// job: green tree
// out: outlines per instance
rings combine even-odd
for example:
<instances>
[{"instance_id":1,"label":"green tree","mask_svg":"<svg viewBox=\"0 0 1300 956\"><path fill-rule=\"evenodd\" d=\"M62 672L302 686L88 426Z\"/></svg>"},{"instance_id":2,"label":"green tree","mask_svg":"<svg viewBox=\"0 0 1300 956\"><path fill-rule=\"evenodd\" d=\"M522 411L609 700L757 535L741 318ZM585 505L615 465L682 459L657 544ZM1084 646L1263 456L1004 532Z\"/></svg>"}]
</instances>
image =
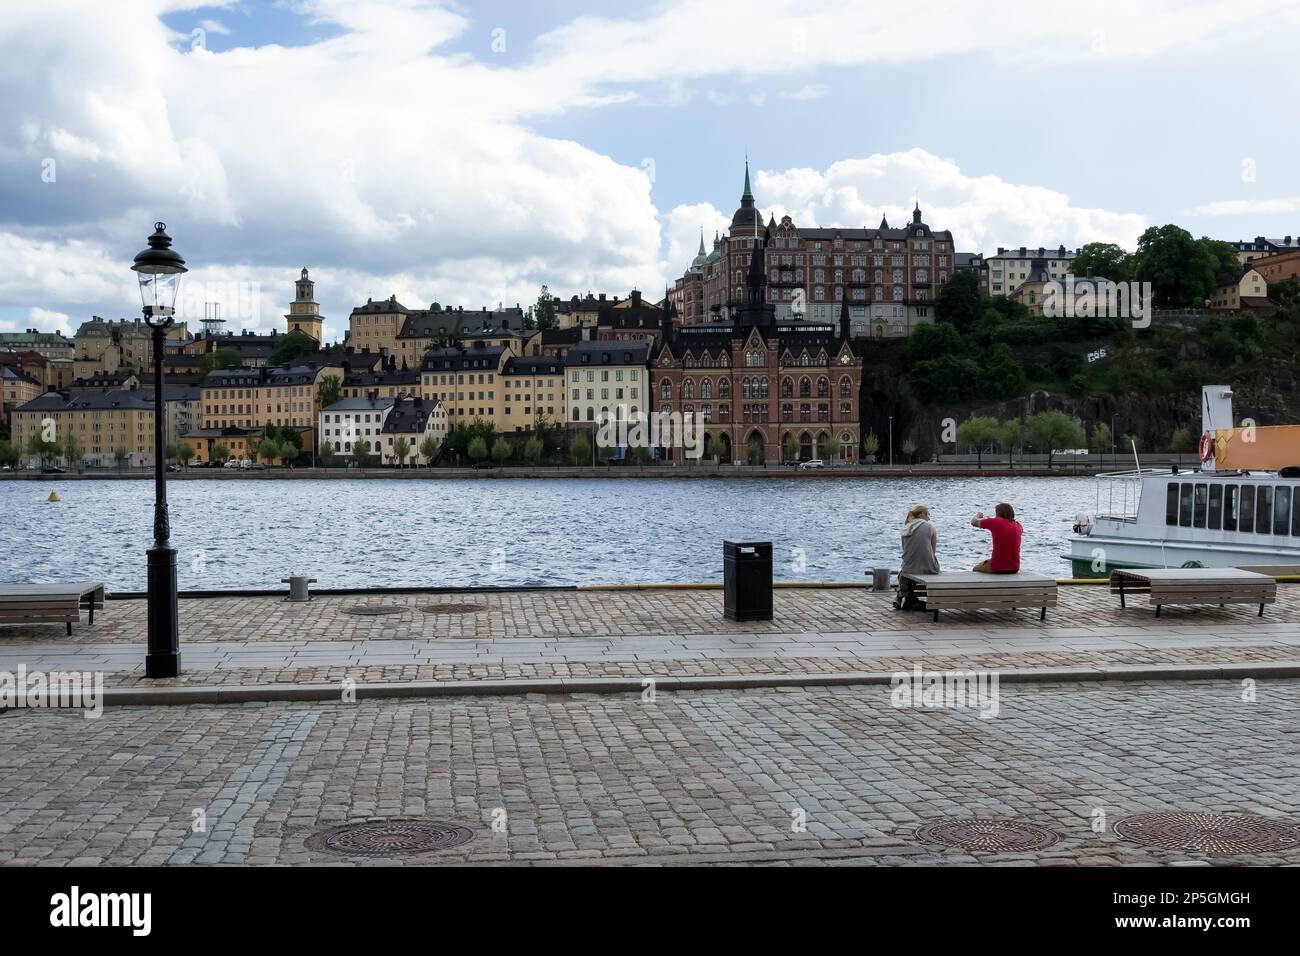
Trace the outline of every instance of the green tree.
<instances>
[{"instance_id":1,"label":"green tree","mask_svg":"<svg viewBox=\"0 0 1300 956\"><path fill-rule=\"evenodd\" d=\"M60 444L56 441L45 441L39 433L34 433L29 437L26 447L26 453L28 457L38 459L44 465L60 454Z\"/></svg>"},{"instance_id":2,"label":"green tree","mask_svg":"<svg viewBox=\"0 0 1300 956\"><path fill-rule=\"evenodd\" d=\"M798 441L793 434L787 433L782 440L781 445L783 462L790 463L797 461L800 447Z\"/></svg>"},{"instance_id":3,"label":"green tree","mask_svg":"<svg viewBox=\"0 0 1300 956\"><path fill-rule=\"evenodd\" d=\"M188 466L190 462L194 459L195 453L195 449L193 445L187 442L182 442L179 446L179 457L183 465Z\"/></svg>"},{"instance_id":4,"label":"green tree","mask_svg":"<svg viewBox=\"0 0 1300 956\"><path fill-rule=\"evenodd\" d=\"M725 446L719 436L707 435L705 441L705 457L713 460L716 465L725 451Z\"/></svg>"},{"instance_id":5,"label":"green tree","mask_svg":"<svg viewBox=\"0 0 1300 956\"><path fill-rule=\"evenodd\" d=\"M372 462L372 456L370 450L370 443L363 439L353 443L351 454L354 462L358 468L367 468Z\"/></svg>"},{"instance_id":6,"label":"green tree","mask_svg":"<svg viewBox=\"0 0 1300 956\"><path fill-rule=\"evenodd\" d=\"M880 446L879 438L873 431L869 431L863 440L862 447L864 455L873 458L878 454ZM797 448L797 442L795 447Z\"/></svg>"},{"instance_id":7,"label":"green tree","mask_svg":"<svg viewBox=\"0 0 1300 956\"><path fill-rule=\"evenodd\" d=\"M275 439L264 437L256 447L256 456L269 465L275 458L279 457L280 448L278 443Z\"/></svg>"},{"instance_id":8,"label":"green tree","mask_svg":"<svg viewBox=\"0 0 1300 956\"><path fill-rule=\"evenodd\" d=\"M1029 420L1028 427L1029 441L1039 453L1047 452L1048 458L1048 468L1051 469L1054 452L1059 449L1085 447L1085 440L1082 428L1067 414L1058 410L1039 412Z\"/></svg>"},{"instance_id":9,"label":"green tree","mask_svg":"<svg viewBox=\"0 0 1300 956\"><path fill-rule=\"evenodd\" d=\"M300 330L293 330L280 337L272 349L268 358L268 364L272 366L288 365L302 355L317 350L317 344L313 338Z\"/></svg>"},{"instance_id":10,"label":"green tree","mask_svg":"<svg viewBox=\"0 0 1300 956\"><path fill-rule=\"evenodd\" d=\"M301 454L300 439L296 441L282 433L281 437L277 442L277 455L286 467L291 467Z\"/></svg>"},{"instance_id":11,"label":"green tree","mask_svg":"<svg viewBox=\"0 0 1300 956\"><path fill-rule=\"evenodd\" d=\"M1117 282L1128 281L1132 278L1133 259L1132 255L1115 243L1093 242L1080 247L1070 265L1070 274L1079 277L1105 278Z\"/></svg>"},{"instance_id":12,"label":"green tree","mask_svg":"<svg viewBox=\"0 0 1300 956\"><path fill-rule=\"evenodd\" d=\"M1108 424L1104 422L1099 422L1094 425L1089 446L1091 451L1098 452L1103 452L1109 450L1112 440L1111 430Z\"/></svg>"},{"instance_id":13,"label":"green tree","mask_svg":"<svg viewBox=\"0 0 1300 956\"><path fill-rule=\"evenodd\" d=\"M62 453L66 461L70 467L80 467L82 460L82 448L75 434L69 429L64 439L62 446Z\"/></svg>"},{"instance_id":14,"label":"green tree","mask_svg":"<svg viewBox=\"0 0 1300 956\"><path fill-rule=\"evenodd\" d=\"M217 443L212 448L212 462L224 464L230 457L230 450L228 446L222 443ZM125 448L120 450L125 452Z\"/></svg>"},{"instance_id":15,"label":"green tree","mask_svg":"<svg viewBox=\"0 0 1300 956\"><path fill-rule=\"evenodd\" d=\"M1186 425L1178 425L1173 432L1170 441L1170 452L1181 454L1189 453L1195 450L1195 441L1191 429Z\"/></svg>"},{"instance_id":16,"label":"green tree","mask_svg":"<svg viewBox=\"0 0 1300 956\"><path fill-rule=\"evenodd\" d=\"M1157 307L1168 308L1201 307L1216 288L1219 273L1225 269L1235 269L1237 265L1235 249L1231 244L1205 238L1197 240L1187 231L1175 225L1168 224L1160 227L1150 227L1141 235L1133 261L1133 274L1137 280L1151 283Z\"/></svg>"},{"instance_id":17,"label":"green tree","mask_svg":"<svg viewBox=\"0 0 1300 956\"><path fill-rule=\"evenodd\" d=\"M322 441L318 449L317 458L321 465L327 467L331 466L335 458L335 451L331 442L327 441Z\"/></svg>"},{"instance_id":18,"label":"green tree","mask_svg":"<svg viewBox=\"0 0 1300 956\"><path fill-rule=\"evenodd\" d=\"M585 434L579 433L572 438L569 447L569 456L573 464L581 466L592 462L592 448L591 443Z\"/></svg>"},{"instance_id":19,"label":"green tree","mask_svg":"<svg viewBox=\"0 0 1300 956\"><path fill-rule=\"evenodd\" d=\"M409 455L411 448L411 444L409 440L404 437L399 437L394 440L393 449L393 454L399 467L405 464Z\"/></svg>"},{"instance_id":20,"label":"green tree","mask_svg":"<svg viewBox=\"0 0 1300 956\"><path fill-rule=\"evenodd\" d=\"M1022 424L1019 418L1013 418L1003 421L999 427L997 441L999 445L1008 454L1008 467L1014 467L1013 458L1014 449L1022 442Z\"/></svg>"},{"instance_id":21,"label":"green tree","mask_svg":"<svg viewBox=\"0 0 1300 956\"><path fill-rule=\"evenodd\" d=\"M747 460L750 465L759 465L763 464L764 450L762 442L755 438L750 440L747 446Z\"/></svg>"},{"instance_id":22,"label":"green tree","mask_svg":"<svg viewBox=\"0 0 1300 956\"><path fill-rule=\"evenodd\" d=\"M983 298L979 275L975 270L963 269L952 273L940 288L935 300L935 314L938 322L949 323L959 331L963 331L973 325L982 316Z\"/></svg>"},{"instance_id":23,"label":"green tree","mask_svg":"<svg viewBox=\"0 0 1300 956\"><path fill-rule=\"evenodd\" d=\"M841 441L832 434L822 443L821 454L828 461L832 463L839 458L842 445Z\"/></svg>"},{"instance_id":24,"label":"green tree","mask_svg":"<svg viewBox=\"0 0 1300 956\"><path fill-rule=\"evenodd\" d=\"M523 449L523 458L526 463L530 465L537 465L540 461L544 452L544 441L539 437L533 434L525 443Z\"/></svg>"},{"instance_id":25,"label":"green tree","mask_svg":"<svg viewBox=\"0 0 1300 956\"><path fill-rule=\"evenodd\" d=\"M0 465L7 466L12 468L18 465L21 460L21 454L19 450L13 446L7 438L0 441Z\"/></svg>"},{"instance_id":26,"label":"green tree","mask_svg":"<svg viewBox=\"0 0 1300 956\"><path fill-rule=\"evenodd\" d=\"M468 444L466 452L469 458L477 464L487 458L488 454L488 446L486 440L480 436L475 436Z\"/></svg>"},{"instance_id":27,"label":"green tree","mask_svg":"<svg viewBox=\"0 0 1300 956\"><path fill-rule=\"evenodd\" d=\"M977 453L977 466L982 469L982 454L985 447L997 443L1001 436L1000 424L996 418L989 416L972 416L957 426L957 440L959 445L974 448Z\"/></svg>"},{"instance_id":28,"label":"green tree","mask_svg":"<svg viewBox=\"0 0 1300 956\"><path fill-rule=\"evenodd\" d=\"M498 436L491 446L491 457L493 462L499 466L503 465L509 461L513 453L513 445L503 436Z\"/></svg>"},{"instance_id":29,"label":"green tree","mask_svg":"<svg viewBox=\"0 0 1300 956\"><path fill-rule=\"evenodd\" d=\"M543 285L534 309L534 319L537 328L542 330L555 329L558 325L556 314L555 300L551 295L547 286Z\"/></svg>"},{"instance_id":30,"label":"green tree","mask_svg":"<svg viewBox=\"0 0 1300 956\"><path fill-rule=\"evenodd\" d=\"M424 438L420 443L419 452L425 459L426 466L431 465L438 456L441 449L441 443L431 435Z\"/></svg>"},{"instance_id":31,"label":"green tree","mask_svg":"<svg viewBox=\"0 0 1300 956\"><path fill-rule=\"evenodd\" d=\"M202 372L206 373L215 370L237 368L242 365L242 358L239 352L226 348L219 348L214 351L201 356L199 366Z\"/></svg>"},{"instance_id":32,"label":"green tree","mask_svg":"<svg viewBox=\"0 0 1300 956\"><path fill-rule=\"evenodd\" d=\"M323 375L317 383L316 396L316 405L318 411L336 403L339 399L341 384L341 379L333 375Z\"/></svg>"},{"instance_id":33,"label":"green tree","mask_svg":"<svg viewBox=\"0 0 1300 956\"><path fill-rule=\"evenodd\" d=\"M178 442L167 442L165 445L165 457L168 462L175 462L181 457L180 446Z\"/></svg>"},{"instance_id":34,"label":"green tree","mask_svg":"<svg viewBox=\"0 0 1300 956\"><path fill-rule=\"evenodd\" d=\"M917 450L917 445L915 441L909 437L905 439L901 446L901 450L909 464L913 464L915 454Z\"/></svg>"}]
</instances>

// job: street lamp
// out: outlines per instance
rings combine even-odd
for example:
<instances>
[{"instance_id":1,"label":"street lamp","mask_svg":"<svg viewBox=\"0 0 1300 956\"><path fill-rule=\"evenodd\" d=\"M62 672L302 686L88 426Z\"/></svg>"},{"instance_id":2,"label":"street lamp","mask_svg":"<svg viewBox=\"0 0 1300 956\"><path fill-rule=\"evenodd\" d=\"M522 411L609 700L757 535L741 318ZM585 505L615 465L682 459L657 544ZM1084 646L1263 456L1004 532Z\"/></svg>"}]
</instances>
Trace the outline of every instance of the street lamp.
<instances>
[{"instance_id":1,"label":"street lamp","mask_svg":"<svg viewBox=\"0 0 1300 956\"><path fill-rule=\"evenodd\" d=\"M154 366L155 501L154 506L154 544L147 552L147 585L148 607L146 678L170 678L178 675L180 661L178 627L176 556L169 542L170 531L166 491L165 450L165 421L163 391L163 360L167 330L172 325L175 302L181 275L187 271L182 257L170 248L172 240L166 233L164 223L156 222L154 232L148 239L148 248L136 255L132 269L137 273L146 324L151 328Z\"/></svg>"},{"instance_id":2,"label":"street lamp","mask_svg":"<svg viewBox=\"0 0 1300 956\"><path fill-rule=\"evenodd\" d=\"M894 464L893 457L893 432L892 428L893 424L893 418L892 414L889 418L889 464L891 468Z\"/></svg>"},{"instance_id":3,"label":"street lamp","mask_svg":"<svg viewBox=\"0 0 1300 956\"><path fill-rule=\"evenodd\" d=\"M1111 450L1112 456L1111 467L1114 468L1117 466L1116 441L1116 421L1118 413L1113 413L1111 423Z\"/></svg>"}]
</instances>

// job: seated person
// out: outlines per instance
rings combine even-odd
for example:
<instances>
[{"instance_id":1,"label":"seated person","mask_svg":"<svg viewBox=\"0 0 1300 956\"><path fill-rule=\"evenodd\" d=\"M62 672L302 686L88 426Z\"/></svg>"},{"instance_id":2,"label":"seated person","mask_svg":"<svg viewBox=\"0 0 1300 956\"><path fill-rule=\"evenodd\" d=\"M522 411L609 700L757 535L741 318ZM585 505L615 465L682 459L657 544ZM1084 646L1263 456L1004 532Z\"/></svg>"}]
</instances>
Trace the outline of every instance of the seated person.
<instances>
[{"instance_id":1,"label":"seated person","mask_svg":"<svg viewBox=\"0 0 1300 956\"><path fill-rule=\"evenodd\" d=\"M937 531L931 522L928 507L918 504L907 514L901 538L902 548L898 598L895 603L895 608L909 611L926 609L925 604L914 596L911 581L902 576L906 574L938 574L940 569L936 554L937 546Z\"/></svg>"},{"instance_id":2,"label":"seated person","mask_svg":"<svg viewBox=\"0 0 1300 956\"><path fill-rule=\"evenodd\" d=\"M1020 569L1020 547L1024 528L1016 521L1013 507L1006 503L999 503L995 509L995 517L987 518L980 511L971 521L972 526L988 530L992 539L992 556L976 565L972 571L986 573L1017 573Z\"/></svg>"}]
</instances>

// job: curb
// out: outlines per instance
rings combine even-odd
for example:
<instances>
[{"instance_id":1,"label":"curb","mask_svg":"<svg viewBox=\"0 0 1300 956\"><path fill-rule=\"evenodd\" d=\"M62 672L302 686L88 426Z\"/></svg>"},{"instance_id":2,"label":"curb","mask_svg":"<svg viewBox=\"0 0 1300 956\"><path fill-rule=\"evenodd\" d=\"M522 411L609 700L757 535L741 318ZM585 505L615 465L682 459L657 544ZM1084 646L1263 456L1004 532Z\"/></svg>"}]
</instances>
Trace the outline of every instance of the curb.
<instances>
[{"instance_id":1,"label":"curb","mask_svg":"<svg viewBox=\"0 0 1300 956\"><path fill-rule=\"evenodd\" d=\"M652 678L632 677L387 682L355 684L356 699L425 698L464 696L517 696L531 694L615 694L640 693L652 679L656 691L744 690L770 688L890 685L894 672L843 672L839 673L735 676L668 676ZM1300 677L1300 661L1211 665L1149 665L1060 668L1022 668L993 671L1003 683L1099 682L1111 681L1284 679ZM341 684L204 685L185 687L159 687L107 688L102 692L105 706L174 706L260 702L341 701Z\"/></svg>"}]
</instances>

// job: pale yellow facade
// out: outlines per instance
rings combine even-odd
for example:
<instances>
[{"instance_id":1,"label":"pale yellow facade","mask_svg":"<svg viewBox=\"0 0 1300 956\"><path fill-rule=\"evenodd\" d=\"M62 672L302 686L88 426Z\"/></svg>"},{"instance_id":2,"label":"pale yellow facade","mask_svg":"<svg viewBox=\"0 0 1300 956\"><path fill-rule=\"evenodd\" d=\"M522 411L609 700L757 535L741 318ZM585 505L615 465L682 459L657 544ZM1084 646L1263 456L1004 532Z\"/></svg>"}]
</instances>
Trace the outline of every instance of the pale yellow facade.
<instances>
[{"instance_id":1,"label":"pale yellow facade","mask_svg":"<svg viewBox=\"0 0 1300 956\"><path fill-rule=\"evenodd\" d=\"M52 407L57 399L43 399L36 404L46 406L32 409L17 408L13 413L13 443L29 461L26 450L32 435L39 435L66 448L67 435L75 436L81 460L95 465L108 466L116 464L115 451L120 448L128 454L123 464L130 466L148 466L153 464L153 410L137 392L114 391L93 395L75 396L62 407ZM58 457L66 459L62 451Z\"/></svg>"}]
</instances>

